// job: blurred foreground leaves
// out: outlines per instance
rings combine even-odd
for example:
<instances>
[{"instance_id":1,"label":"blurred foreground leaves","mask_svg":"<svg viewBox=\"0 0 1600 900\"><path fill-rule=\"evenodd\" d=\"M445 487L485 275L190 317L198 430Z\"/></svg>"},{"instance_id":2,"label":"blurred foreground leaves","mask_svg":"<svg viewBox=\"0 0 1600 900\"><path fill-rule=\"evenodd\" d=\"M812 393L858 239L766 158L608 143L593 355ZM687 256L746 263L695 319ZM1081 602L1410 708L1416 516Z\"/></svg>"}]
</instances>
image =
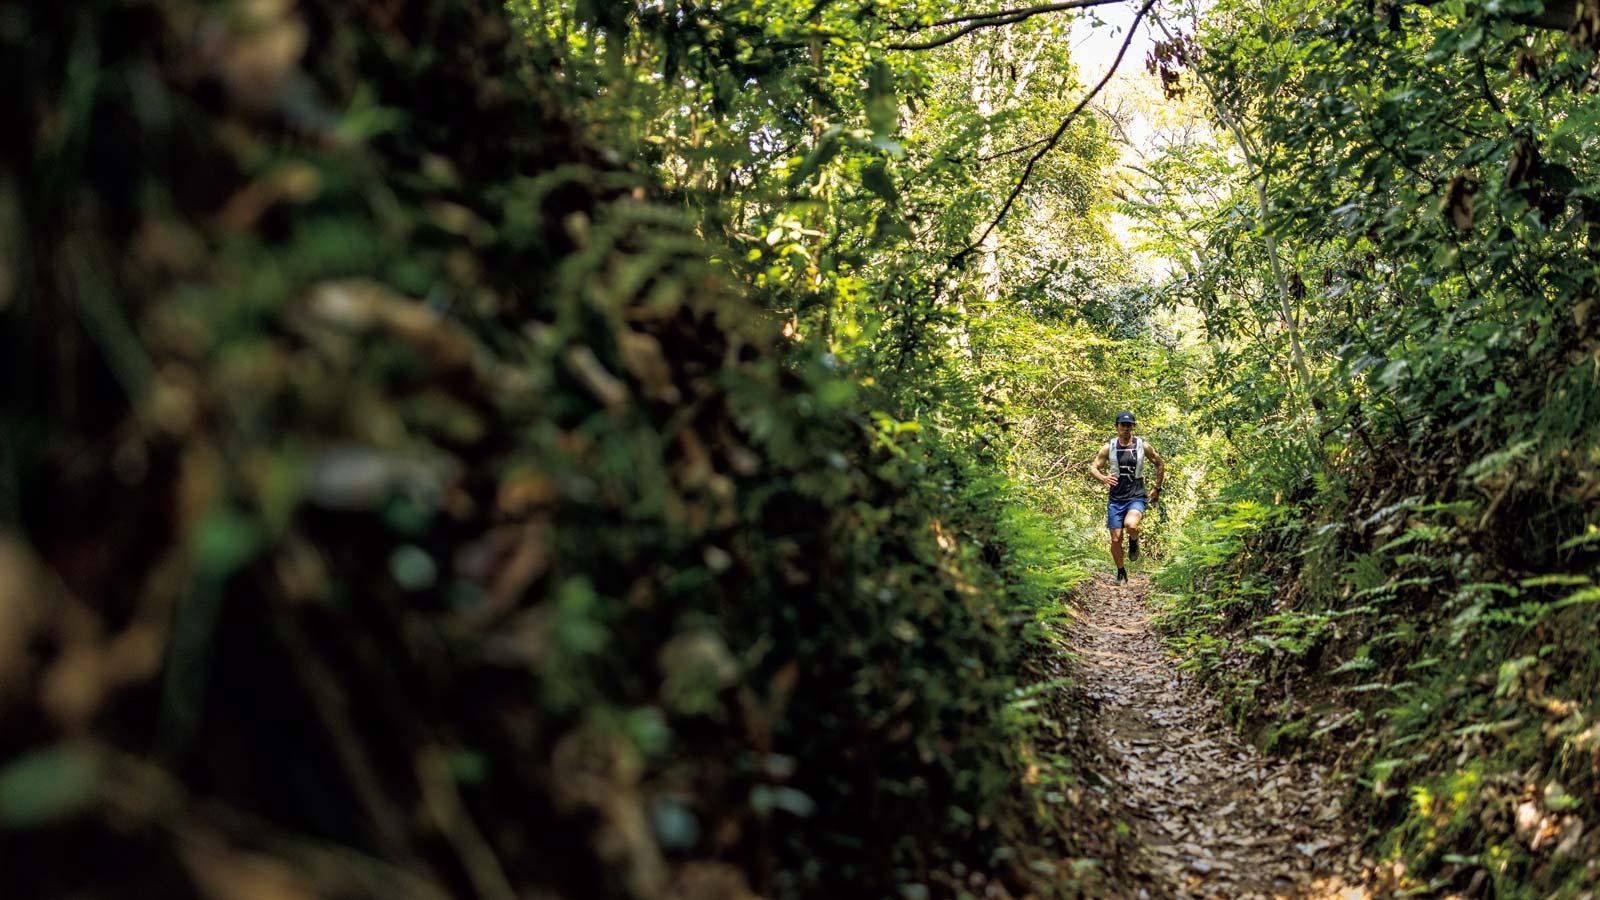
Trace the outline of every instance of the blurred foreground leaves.
<instances>
[{"instance_id":1,"label":"blurred foreground leaves","mask_svg":"<svg viewBox=\"0 0 1600 900\"><path fill-rule=\"evenodd\" d=\"M102 0L0 9L0 117L19 126L0 149L0 351L6 384L0 457L0 827L4 885L27 895L261 897L622 897L877 896L951 883L942 868L990 865L1025 765L1022 723L1001 713L1014 695L1018 640L1036 618L1015 589L1039 560L1008 552L987 476L887 415L804 351L780 350L778 325L723 286L690 226L650 201L650 189L580 142L493 3L429 0L352 6L327 0Z\"/></svg>"}]
</instances>

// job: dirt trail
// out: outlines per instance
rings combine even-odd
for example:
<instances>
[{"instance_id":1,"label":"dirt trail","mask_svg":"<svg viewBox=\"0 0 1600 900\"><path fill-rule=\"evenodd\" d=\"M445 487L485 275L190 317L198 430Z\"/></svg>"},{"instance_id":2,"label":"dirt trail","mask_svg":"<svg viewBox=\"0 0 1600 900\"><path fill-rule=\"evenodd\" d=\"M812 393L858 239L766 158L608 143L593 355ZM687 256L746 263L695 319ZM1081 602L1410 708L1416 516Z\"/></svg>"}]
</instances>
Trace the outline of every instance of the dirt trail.
<instances>
[{"instance_id":1,"label":"dirt trail","mask_svg":"<svg viewBox=\"0 0 1600 900\"><path fill-rule=\"evenodd\" d=\"M1082 619L1072 638L1085 691L1095 707L1091 723L1108 753L1102 773L1122 786L1127 818L1147 847L1147 884L1128 888L1126 897L1235 898L1365 898L1373 895L1361 886L1358 844L1347 835L1337 795L1316 768L1263 757L1223 724L1217 704L1182 676L1151 629L1145 599L1151 590L1146 576L1136 576L1130 585L1117 586L1107 578L1090 585Z\"/></svg>"}]
</instances>

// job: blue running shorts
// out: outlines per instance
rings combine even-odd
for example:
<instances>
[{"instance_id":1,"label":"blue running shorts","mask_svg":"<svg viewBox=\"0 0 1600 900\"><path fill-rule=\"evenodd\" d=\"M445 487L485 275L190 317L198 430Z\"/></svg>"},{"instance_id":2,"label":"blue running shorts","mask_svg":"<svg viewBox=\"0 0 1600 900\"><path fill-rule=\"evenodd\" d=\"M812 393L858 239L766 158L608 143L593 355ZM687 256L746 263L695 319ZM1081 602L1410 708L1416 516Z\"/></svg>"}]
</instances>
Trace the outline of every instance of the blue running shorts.
<instances>
[{"instance_id":1,"label":"blue running shorts","mask_svg":"<svg viewBox=\"0 0 1600 900\"><path fill-rule=\"evenodd\" d=\"M1108 500L1107 529L1123 529L1125 515L1131 510L1138 510L1141 514L1145 512L1147 507L1147 498L1135 498L1126 500Z\"/></svg>"}]
</instances>

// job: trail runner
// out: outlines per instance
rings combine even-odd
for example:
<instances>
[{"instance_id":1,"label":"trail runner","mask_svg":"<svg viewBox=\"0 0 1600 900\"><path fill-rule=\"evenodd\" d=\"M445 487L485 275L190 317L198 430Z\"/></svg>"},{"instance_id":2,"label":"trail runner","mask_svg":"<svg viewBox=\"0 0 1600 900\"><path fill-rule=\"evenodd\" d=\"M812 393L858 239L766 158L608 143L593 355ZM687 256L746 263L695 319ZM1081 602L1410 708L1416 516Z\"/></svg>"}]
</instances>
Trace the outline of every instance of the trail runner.
<instances>
[{"instance_id":1,"label":"trail runner","mask_svg":"<svg viewBox=\"0 0 1600 900\"><path fill-rule=\"evenodd\" d=\"M1140 554L1139 545L1140 526L1147 507L1158 502L1164 475L1164 460L1144 439L1134 437L1135 418L1131 411L1122 411L1116 417L1116 435L1100 448L1090 468L1092 476L1109 487L1107 526L1110 532L1111 555L1117 570L1116 580L1119 585L1128 582L1124 559L1124 531L1128 538L1127 560L1137 560ZM1145 484L1147 461L1154 466L1154 484L1147 492ZM1113 452L1116 456L1108 474L1103 469L1112 459Z\"/></svg>"}]
</instances>

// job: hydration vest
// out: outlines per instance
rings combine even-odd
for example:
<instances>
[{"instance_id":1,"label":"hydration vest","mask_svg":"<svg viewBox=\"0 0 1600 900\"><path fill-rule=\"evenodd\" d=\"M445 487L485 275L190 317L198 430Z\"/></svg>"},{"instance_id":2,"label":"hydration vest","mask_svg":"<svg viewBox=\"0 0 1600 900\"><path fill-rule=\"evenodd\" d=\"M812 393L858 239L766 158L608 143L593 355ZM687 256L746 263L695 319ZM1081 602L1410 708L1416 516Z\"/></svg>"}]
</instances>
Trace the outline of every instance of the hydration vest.
<instances>
[{"instance_id":1,"label":"hydration vest","mask_svg":"<svg viewBox=\"0 0 1600 900\"><path fill-rule=\"evenodd\" d=\"M1119 453L1131 449L1135 452L1135 467L1133 475L1134 480L1142 482L1145 476L1145 443L1141 437L1134 437L1132 447L1120 446L1118 436L1112 436L1108 444L1108 457L1120 479L1121 474Z\"/></svg>"}]
</instances>

